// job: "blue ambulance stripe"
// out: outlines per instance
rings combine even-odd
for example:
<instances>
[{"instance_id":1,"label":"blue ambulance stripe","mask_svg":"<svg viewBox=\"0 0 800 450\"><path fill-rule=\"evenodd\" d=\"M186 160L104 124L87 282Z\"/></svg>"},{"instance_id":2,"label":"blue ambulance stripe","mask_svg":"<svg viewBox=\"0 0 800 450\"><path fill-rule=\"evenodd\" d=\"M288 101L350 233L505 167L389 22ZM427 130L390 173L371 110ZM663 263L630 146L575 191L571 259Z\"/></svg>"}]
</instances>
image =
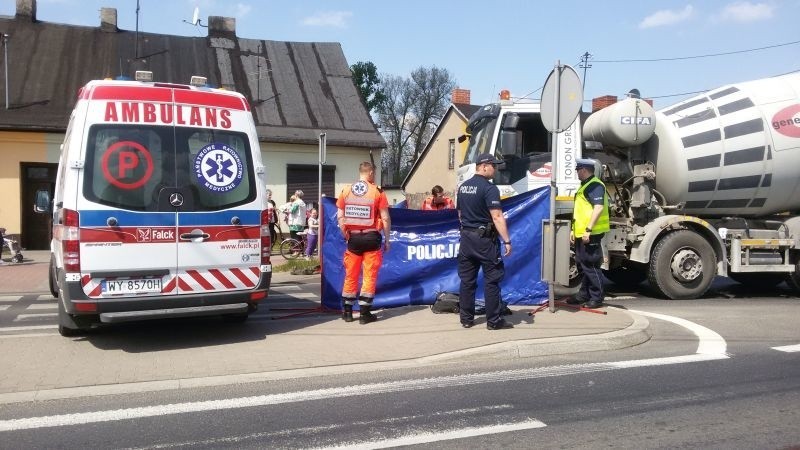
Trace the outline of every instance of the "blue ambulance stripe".
<instances>
[{"instance_id":1,"label":"blue ambulance stripe","mask_svg":"<svg viewBox=\"0 0 800 450\"><path fill-rule=\"evenodd\" d=\"M135 226L175 226L176 218L174 213L164 212L137 212L121 210L80 210L80 226L89 227L103 227L108 226L107 221L110 217L114 217L117 221L118 225L122 227Z\"/></svg>"},{"instance_id":2,"label":"blue ambulance stripe","mask_svg":"<svg viewBox=\"0 0 800 450\"><path fill-rule=\"evenodd\" d=\"M117 220L118 225L122 227L137 226L176 226L176 214L168 212L136 212L120 210L81 210L80 215L80 226L89 227L103 227L108 226L107 222L108 218L113 217ZM180 226L208 225L230 225L233 217L238 217L242 224L260 224L260 210L231 210L227 211L203 212L192 212L180 213Z\"/></svg>"}]
</instances>

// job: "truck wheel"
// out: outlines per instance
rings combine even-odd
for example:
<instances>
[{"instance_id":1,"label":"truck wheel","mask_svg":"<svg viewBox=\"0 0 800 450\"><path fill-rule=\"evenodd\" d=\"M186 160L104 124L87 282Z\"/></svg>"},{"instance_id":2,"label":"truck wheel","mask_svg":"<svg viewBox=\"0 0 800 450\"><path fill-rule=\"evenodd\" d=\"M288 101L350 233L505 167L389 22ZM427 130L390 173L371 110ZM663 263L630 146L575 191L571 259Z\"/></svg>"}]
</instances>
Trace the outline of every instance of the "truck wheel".
<instances>
[{"instance_id":1,"label":"truck wheel","mask_svg":"<svg viewBox=\"0 0 800 450\"><path fill-rule=\"evenodd\" d=\"M569 280L568 286L554 285L554 295L556 298L574 295L579 292L583 277L583 274L578 266L574 256L574 252L570 250Z\"/></svg>"},{"instance_id":2,"label":"truck wheel","mask_svg":"<svg viewBox=\"0 0 800 450\"><path fill-rule=\"evenodd\" d=\"M714 251L709 242L697 233L689 230L679 230L668 234L661 239L655 247L651 255L651 261L648 271L648 279L650 284L665 297L669 299L695 299L701 297L708 289L716 274L716 259Z\"/></svg>"},{"instance_id":3,"label":"truck wheel","mask_svg":"<svg viewBox=\"0 0 800 450\"><path fill-rule=\"evenodd\" d=\"M59 298L56 276L56 272L54 256L52 254L50 260L49 272L48 277L49 275L49 289L51 293L54 298Z\"/></svg>"},{"instance_id":4,"label":"truck wheel","mask_svg":"<svg viewBox=\"0 0 800 450\"><path fill-rule=\"evenodd\" d=\"M785 274L785 280L787 284L790 288L793 288L796 292L800 293L800 262L795 264L795 271L791 273Z\"/></svg>"},{"instance_id":5,"label":"truck wheel","mask_svg":"<svg viewBox=\"0 0 800 450\"><path fill-rule=\"evenodd\" d=\"M646 279L647 279L647 272L646 267L640 264L630 262L609 270L604 270L604 274L607 278L618 286L624 288L631 288L635 287Z\"/></svg>"},{"instance_id":6,"label":"truck wheel","mask_svg":"<svg viewBox=\"0 0 800 450\"><path fill-rule=\"evenodd\" d=\"M729 272L728 277L741 284L749 287L770 288L774 287L783 281L786 276L782 273L733 273Z\"/></svg>"}]
</instances>

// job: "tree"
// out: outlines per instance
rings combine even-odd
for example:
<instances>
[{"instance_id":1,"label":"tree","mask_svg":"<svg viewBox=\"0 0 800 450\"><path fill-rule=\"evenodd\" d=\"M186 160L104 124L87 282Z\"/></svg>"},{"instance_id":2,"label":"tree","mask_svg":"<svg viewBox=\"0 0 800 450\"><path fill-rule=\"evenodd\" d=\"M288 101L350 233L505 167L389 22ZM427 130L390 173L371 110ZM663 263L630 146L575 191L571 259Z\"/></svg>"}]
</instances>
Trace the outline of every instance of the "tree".
<instances>
[{"instance_id":1,"label":"tree","mask_svg":"<svg viewBox=\"0 0 800 450\"><path fill-rule=\"evenodd\" d=\"M353 76L354 82L359 92L361 98L370 113L374 110L376 106L384 100L385 96L380 87L380 78L378 75L376 66L371 62L357 62L350 67Z\"/></svg>"},{"instance_id":2,"label":"tree","mask_svg":"<svg viewBox=\"0 0 800 450\"><path fill-rule=\"evenodd\" d=\"M384 95L383 101L377 104L378 125L387 141L387 148L383 155L382 165L390 170L395 181L399 181L418 157L431 137L436 126L441 120L448 107L451 92L455 86L455 81L447 70L434 67L421 67L414 70L409 78L387 75L382 75L381 89Z\"/></svg>"}]
</instances>

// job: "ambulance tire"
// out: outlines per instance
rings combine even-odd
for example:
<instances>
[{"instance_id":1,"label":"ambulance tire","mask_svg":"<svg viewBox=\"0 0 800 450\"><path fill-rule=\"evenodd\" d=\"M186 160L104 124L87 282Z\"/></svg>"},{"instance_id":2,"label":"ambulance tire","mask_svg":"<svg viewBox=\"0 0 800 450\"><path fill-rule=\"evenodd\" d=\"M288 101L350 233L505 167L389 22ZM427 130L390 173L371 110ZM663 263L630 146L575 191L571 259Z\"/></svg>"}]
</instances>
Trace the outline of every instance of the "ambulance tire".
<instances>
[{"instance_id":1,"label":"ambulance tire","mask_svg":"<svg viewBox=\"0 0 800 450\"><path fill-rule=\"evenodd\" d=\"M51 254L48 279L49 288L50 292L54 298L59 298L58 292L58 288L56 279L56 275L55 260L53 255Z\"/></svg>"},{"instance_id":2,"label":"ambulance tire","mask_svg":"<svg viewBox=\"0 0 800 450\"><path fill-rule=\"evenodd\" d=\"M63 301L59 298L58 303L58 330L60 335L64 337L71 337L81 335L83 331L74 320L73 316L67 313L63 305Z\"/></svg>"}]
</instances>

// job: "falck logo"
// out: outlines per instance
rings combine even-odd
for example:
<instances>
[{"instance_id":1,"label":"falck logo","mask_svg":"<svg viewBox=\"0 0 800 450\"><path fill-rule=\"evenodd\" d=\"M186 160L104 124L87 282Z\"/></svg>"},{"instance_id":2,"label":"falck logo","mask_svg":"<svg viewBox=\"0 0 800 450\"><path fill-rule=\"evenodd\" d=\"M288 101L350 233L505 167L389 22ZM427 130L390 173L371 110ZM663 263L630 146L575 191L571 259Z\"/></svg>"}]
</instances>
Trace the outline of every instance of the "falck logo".
<instances>
[{"instance_id":1,"label":"falck logo","mask_svg":"<svg viewBox=\"0 0 800 450\"><path fill-rule=\"evenodd\" d=\"M136 238L138 242L166 242L175 241L175 230L171 228L137 228Z\"/></svg>"},{"instance_id":2,"label":"falck logo","mask_svg":"<svg viewBox=\"0 0 800 450\"><path fill-rule=\"evenodd\" d=\"M143 228L137 228L137 241L140 242L150 242L152 233L150 232L153 231L149 228L141 229Z\"/></svg>"}]
</instances>

